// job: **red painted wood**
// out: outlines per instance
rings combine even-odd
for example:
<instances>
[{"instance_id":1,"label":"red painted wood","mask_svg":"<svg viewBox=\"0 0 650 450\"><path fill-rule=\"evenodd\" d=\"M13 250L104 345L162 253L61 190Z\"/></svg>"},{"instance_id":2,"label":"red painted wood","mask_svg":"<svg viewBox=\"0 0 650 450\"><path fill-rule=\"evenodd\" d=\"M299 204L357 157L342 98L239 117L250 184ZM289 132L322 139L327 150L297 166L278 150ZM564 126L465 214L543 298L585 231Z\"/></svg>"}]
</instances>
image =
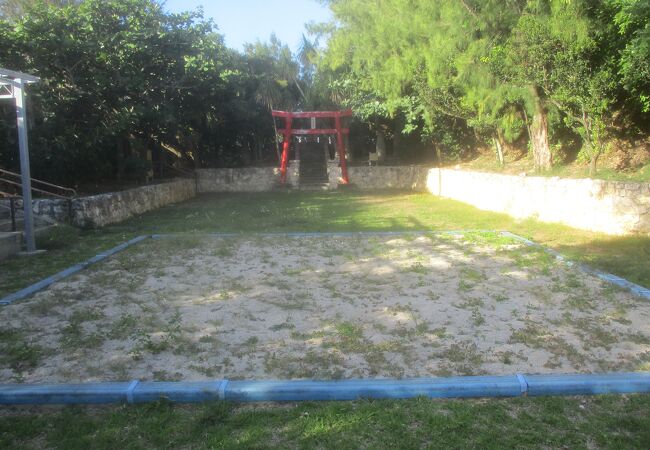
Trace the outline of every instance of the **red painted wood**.
<instances>
[{"instance_id":1,"label":"red painted wood","mask_svg":"<svg viewBox=\"0 0 650 450\"><path fill-rule=\"evenodd\" d=\"M335 129L292 129L290 134L297 135L313 135L322 134L320 135L327 134L336 134L339 132ZM349 128L341 128L341 132L345 134L349 134ZM278 129L278 132L285 134L285 129Z\"/></svg>"},{"instance_id":2,"label":"red painted wood","mask_svg":"<svg viewBox=\"0 0 650 450\"><path fill-rule=\"evenodd\" d=\"M292 122L292 118L290 115L286 120L286 129L283 130L284 136L283 148L281 160L281 184L285 185L286 181L286 176L290 145L292 128L291 130Z\"/></svg>"},{"instance_id":3,"label":"red painted wood","mask_svg":"<svg viewBox=\"0 0 650 450\"><path fill-rule=\"evenodd\" d=\"M335 117L336 129L338 130L337 137L337 145L342 174L343 184L349 184L349 180L347 168L346 156L346 152L341 125L341 121L339 116Z\"/></svg>"},{"instance_id":4,"label":"red painted wood","mask_svg":"<svg viewBox=\"0 0 650 450\"><path fill-rule=\"evenodd\" d=\"M341 117L348 117L352 115L352 110L348 109L343 111L323 111L301 112L295 112L272 110L272 117L278 117L285 118L286 123L285 128L279 130L284 136L283 150L281 160L281 183L286 184L286 175L288 159L291 135L319 135L336 134L337 138L337 147L341 168L343 184L348 184L349 180L347 168L346 151L343 136L345 134L349 134L349 128L341 128ZM335 129L292 129L292 118L334 118L335 122Z\"/></svg>"},{"instance_id":5,"label":"red painted wood","mask_svg":"<svg viewBox=\"0 0 650 450\"><path fill-rule=\"evenodd\" d=\"M288 118L286 117L301 118L325 118L346 117L352 115L352 110L334 111L323 111L301 112L293 112L273 110L271 114L275 117L281 117Z\"/></svg>"}]
</instances>

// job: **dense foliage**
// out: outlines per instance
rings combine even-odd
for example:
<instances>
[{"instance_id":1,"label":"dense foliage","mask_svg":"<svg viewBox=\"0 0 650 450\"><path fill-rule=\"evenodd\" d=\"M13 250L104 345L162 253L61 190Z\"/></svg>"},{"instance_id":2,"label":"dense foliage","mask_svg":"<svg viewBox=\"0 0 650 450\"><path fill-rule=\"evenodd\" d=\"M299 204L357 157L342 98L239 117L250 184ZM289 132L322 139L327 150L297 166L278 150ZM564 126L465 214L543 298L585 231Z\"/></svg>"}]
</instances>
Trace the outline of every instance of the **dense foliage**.
<instances>
[{"instance_id":1,"label":"dense foliage","mask_svg":"<svg viewBox=\"0 0 650 450\"><path fill-rule=\"evenodd\" d=\"M158 0L0 0L1 66L39 75L43 82L29 87L30 135L35 176L76 185L90 180L139 179L162 175L169 165L228 167L251 164L274 164L279 154L270 109L324 109L350 107L355 111L351 140L352 157L376 148L382 159L387 153L403 160L459 160L479 148L493 147L501 164L507 151L530 155L537 169L549 169L555 160L575 157L591 164L591 171L616 138L631 142L622 167L643 164L650 156L647 144L650 120L650 2L637 0L325 0L335 15L331 23L310 24L314 42L305 38L297 55L273 36L268 42L251 43L241 53L226 47L214 23L199 12L168 14ZM17 168L15 118L11 102L0 102L0 167Z\"/></svg>"},{"instance_id":2,"label":"dense foliage","mask_svg":"<svg viewBox=\"0 0 650 450\"><path fill-rule=\"evenodd\" d=\"M3 45L0 66L35 74L42 78L42 82L29 87L30 143L34 172L37 177L70 183L99 179L142 179L153 171L157 173L179 157L188 165L233 166L275 160L273 125L268 106L275 106L269 99L279 95L278 106L293 102L295 85L286 81L298 77L298 64L279 67L284 63L279 54L292 58L288 48L277 42L252 46L246 56L226 48L212 21L202 19L201 13L167 14L158 2L150 0L87 0L82 2L22 2L27 12L17 16L8 15L0 24ZM0 165L15 168L17 164L15 118L11 102L3 102L0 121Z\"/></svg>"},{"instance_id":3,"label":"dense foliage","mask_svg":"<svg viewBox=\"0 0 650 450\"><path fill-rule=\"evenodd\" d=\"M537 169L549 169L552 163L552 148L580 139L580 156L591 162L593 169L617 123L613 120L617 115L626 117L626 128L641 132L648 119L650 87L650 43L649 4L643 0L329 0L335 19L330 28L322 27L330 36L329 46L321 62L323 69L337 72L351 91L347 101L366 103L356 107L374 118L404 116L409 126L395 132L407 133L417 131L450 156L462 154L464 145L470 148L492 141L499 154L507 144L528 143Z\"/></svg>"}]
</instances>

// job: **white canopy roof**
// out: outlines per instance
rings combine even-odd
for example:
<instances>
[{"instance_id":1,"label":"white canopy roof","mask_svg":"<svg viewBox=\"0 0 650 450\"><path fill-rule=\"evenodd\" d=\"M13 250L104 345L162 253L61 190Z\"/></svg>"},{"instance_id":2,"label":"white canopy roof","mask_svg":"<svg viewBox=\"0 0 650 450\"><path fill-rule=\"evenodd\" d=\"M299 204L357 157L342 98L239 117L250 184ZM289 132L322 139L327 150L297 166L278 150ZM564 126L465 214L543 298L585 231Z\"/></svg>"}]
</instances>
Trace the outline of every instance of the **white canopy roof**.
<instances>
[{"instance_id":1,"label":"white canopy roof","mask_svg":"<svg viewBox=\"0 0 650 450\"><path fill-rule=\"evenodd\" d=\"M16 71L8 70L10 69L5 69L0 67L0 83L5 82L13 81L14 80L19 79L27 83L34 83L40 81L40 78L35 76Z\"/></svg>"}]
</instances>

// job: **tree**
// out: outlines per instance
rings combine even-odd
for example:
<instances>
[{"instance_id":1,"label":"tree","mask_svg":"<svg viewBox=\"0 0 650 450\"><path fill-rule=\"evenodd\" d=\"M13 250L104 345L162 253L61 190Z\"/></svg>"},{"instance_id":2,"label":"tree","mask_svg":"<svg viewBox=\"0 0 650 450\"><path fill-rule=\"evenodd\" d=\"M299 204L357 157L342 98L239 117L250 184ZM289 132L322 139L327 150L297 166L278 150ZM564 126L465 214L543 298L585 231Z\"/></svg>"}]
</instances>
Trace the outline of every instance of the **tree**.
<instances>
[{"instance_id":1,"label":"tree","mask_svg":"<svg viewBox=\"0 0 650 450\"><path fill-rule=\"evenodd\" d=\"M0 17L6 17L4 18L14 19L18 18L30 10L30 9L43 4L48 4L54 6L65 6L80 3L81 0L0 0Z\"/></svg>"},{"instance_id":2,"label":"tree","mask_svg":"<svg viewBox=\"0 0 650 450\"><path fill-rule=\"evenodd\" d=\"M333 30L324 64L333 69L347 68L350 77L359 80L359 88L385 100L391 115L406 107L407 129L413 129L413 124L423 123L422 136L432 139L437 149L466 140L469 122L494 130L489 135L506 136L501 127L505 122L495 119L504 107L502 100L494 111L490 111L494 94L499 92L507 99L515 98L509 86L494 90L495 78L484 60L493 45L501 41L522 13L522 1L501 1L483 0L479 2L431 0L388 0L378 3L361 0L330 2L338 27ZM440 127L441 123L452 127L454 138L448 139L450 130Z\"/></svg>"},{"instance_id":3,"label":"tree","mask_svg":"<svg viewBox=\"0 0 650 450\"><path fill-rule=\"evenodd\" d=\"M365 0L331 0L329 4L335 16L327 53L323 61L327 68L341 71L363 97L368 93L384 100L390 115L401 107L400 99L416 106L410 110L424 123L423 136L431 136L437 148L443 139L438 123L442 120L452 124L457 140L462 140L463 131L469 127L479 141L493 141L501 163L505 144L517 140L527 131L536 170L547 170L552 166L549 114L562 115L565 124L583 137L582 155L589 160L593 171L603 149L607 128L606 117L613 106L625 104L620 94L621 85L648 109L649 73L650 32L647 18L650 13L649 3L639 0L611 0L595 2L579 0L385 0L376 3ZM606 30L616 23L618 33L630 39L615 39Z\"/></svg>"},{"instance_id":4,"label":"tree","mask_svg":"<svg viewBox=\"0 0 650 450\"><path fill-rule=\"evenodd\" d=\"M152 150L154 159L163 163L168 150L197 164L230 165L243 164L251 155L253 129L260 139L273 137L269 118L267 131L255 129L254 125L265 113L254 103L252 81L245 60L236 52L226 48L213 23L203 19L200 12L167 14L156 0L87 0L79 4L54 5L44 2L34 2L22 17L0 22L5 52L0 57L0 65L40 75L43 81L30 88L30 107L33 111L32 145L35 175L72 184L79 181L118 177L143 178L151 168L146 153ZM4 139L0 144L0 160L13 165L14 147ZM0 123L11 136L11 120ZM261 151L258 146L254 154L261 158Z\"/></svg>"},{"instance_id":5,"label":"tree","mask_svg":"<svg viewBox=\"0 0 650 450\"><path fill-rule=\"evenodd\" d=\"M254 96L258 102L268 108L268 114L270 118L272 109L295 109L300 102L300 97L305 95L300 85L299 74L300 68L298 62L294 58L288 46L284 44L272 33L268 44L260 41L253 44L246 44L244 52L247 59L251 75L255 80ZM280 151L276 121L272 119L275 148L278 161L280 160ZM295 86L297 93L291 88Z\"/></svg>"},{"instance_id":6,"label":"tree","mask_svg":"<svg viewBox=\"0 0 650 450\"><path fill-rule=\"evenodd\" d=\"M607 0L606 5L613 11L614 17L613 22L617 29L618 34L623 38L623 47L620 51L617 63L623 86L636 100L642 107L643 112L650 112L650 3L643 0Z\"/></svg>"}]
</instances>

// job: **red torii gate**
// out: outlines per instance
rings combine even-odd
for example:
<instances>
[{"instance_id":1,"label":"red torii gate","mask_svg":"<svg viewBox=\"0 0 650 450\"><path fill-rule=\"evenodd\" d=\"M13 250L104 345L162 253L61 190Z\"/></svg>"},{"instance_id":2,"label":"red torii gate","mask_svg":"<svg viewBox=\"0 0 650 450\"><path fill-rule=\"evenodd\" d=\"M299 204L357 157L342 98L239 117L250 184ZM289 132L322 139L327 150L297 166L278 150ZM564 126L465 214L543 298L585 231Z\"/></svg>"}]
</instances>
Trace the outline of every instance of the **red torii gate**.
<instances>
[{"instance_id":1,"label":"red torii gate","mask_svg":"<svg viewBox=\"0 0 650 450\"><path fill-rule=\"evenodd\" d=\"M349 182L346 159L346 151L343 136L345 134L349 134L349 128L341 128L341 117L348 117L352 115L352 110L336 111L291 112L272 110L272 116L284 118L286 123L285 128L277 130L284 135L284 138L280 172L282 185L286 183L286 176L289 154L290 141L292 135L330 135L335 134L337 142L337 150L340 162L343 184L348 184ZM307 118L311 119L322 118L333 118L335 122L335 128L331 129L320 129L316 128L306 129L296 129L292 128L292 120L295 118Z\"/></svg>"}]
</instances>

